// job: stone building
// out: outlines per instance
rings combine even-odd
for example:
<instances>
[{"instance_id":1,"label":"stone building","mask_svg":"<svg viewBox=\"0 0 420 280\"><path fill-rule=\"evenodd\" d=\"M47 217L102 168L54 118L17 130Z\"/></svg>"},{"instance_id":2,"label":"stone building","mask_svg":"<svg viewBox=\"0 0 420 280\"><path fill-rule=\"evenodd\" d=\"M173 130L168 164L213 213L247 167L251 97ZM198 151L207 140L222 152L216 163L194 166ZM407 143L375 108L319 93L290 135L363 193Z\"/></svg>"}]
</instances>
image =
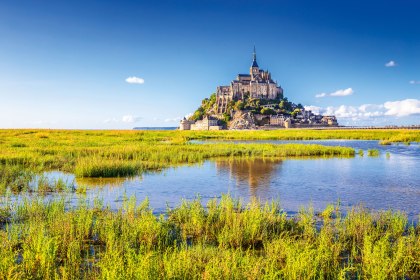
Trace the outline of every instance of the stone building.
<instances>
[{"instance_id":1,"label":"stone building","mask_svg":"<svg viewBox=\"0 0 420 280\"><path fill-rule=\"evenodd\" d=\"M321 120L321 123L325 124L329 126L338 126L338 124L337 120L335 116L323 116Z\"/></svg>"},{"instance_id":2,"label":"stone building","mask_svg":"<svg viewBox=\"0 0 420 280\"><path fill-rule=\"evenodd\" d=\"M221 130L222 128L223 127L218 125L218 120L210 117L208 117L207 116L202 119L204 120L199 120L194 123L190 125L190 129L193 130ZM180 130L181 128L182 123L181 121Z\"/></svg>"},{"instance_id":3,"label":"stone building","mask_svg":"<svg viewBox=\"0 0 420 280\"><path fill-rule=\"evenodd\" d=\"M270 115L270 125L275 126L284 126L285 121L285 117L282 115Z\"/></svg>"},{"instance_id":4,"label":"stone building","mask_svg":"<svg viewBox=\"0 0 420 280\"><path fill-rule=\"evenodd\" d=\"M191 125L195 122L187 120L184 116L184 118L180 123L179 130L189 130L191 129Z\"/></svg>"},{"instance_id":5,"label":"stone building","mask_svg":"<svg viewBox=\"0 0 420 280\"><path fill-rule=\"evenodd\" d=\"M216 91L217 113L225 113L229 102L233 100L243 100L247 95L251 98L270 99L283 98L283 89L277 83L272 80L270 72L260 69L257 63L255 48L254 46L253 60L249 74L238 74L237 78L231 82L229 86L219 86Z\"/></svg>"}]
</instances>

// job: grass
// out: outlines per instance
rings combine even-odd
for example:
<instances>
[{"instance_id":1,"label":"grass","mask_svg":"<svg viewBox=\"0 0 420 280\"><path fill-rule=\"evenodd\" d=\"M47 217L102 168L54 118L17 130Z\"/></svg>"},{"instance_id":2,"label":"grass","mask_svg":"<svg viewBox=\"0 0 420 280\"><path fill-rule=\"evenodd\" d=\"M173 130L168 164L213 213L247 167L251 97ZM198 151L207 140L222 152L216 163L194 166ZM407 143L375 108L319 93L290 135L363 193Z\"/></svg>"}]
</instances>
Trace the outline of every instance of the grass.
<instances>
[{"instance_id":1,"label":"grass","mask_svg":"<svg viewBox=\"0 0 420 280\"><path fill-rule=\"evenodd\" d=\"M188 141L192 139L200 139L204 137L223 138L237 137L244 138L247 133L239 132L226 134L207 132L159 131L91 131L29 130L0 130L0 147L2 151L0 155L0 166L17 166L21 169L36 173L51 170L59 170L73 173L80 177L121 177L139 174L148 170L157 170L181 164L197 163L211 158L230 157L302 157L325 156L354 156L354 150L346 147L326 147L319 145L287 144L283 145L267 144L238 144L232 143L194 144ZM259 139L257 132L250 132L249 137ZM261 131L261 137L267 137L267 132Z\"/></svg>"},{"instance_id":2,"label":"grass","mask_svg":"<svg viewBox=\"0 0 420 280\"><path fill-rule=\"evenodd\" d=\"M254 157L267 158L329 156L354 156L355 152L352 148L338 147L327 147L319 145L287 144L238 144L222 141L217 143L199 144L190 143L190 140L203 140L207 139L224 140L270 140L343 139L372 139L390 142L401 141L406 143L420 141L420 133L416 130L285 130L263 131L109 131L55 130L0 130L0 192L4 193L7 188L11 188L13 192L17 192L28 189L28 185L34 175L50 170L59 170L73 173L80 177L122 177L136 175L149 170L160 170L175 165L198 163L212 158L229 157Z\"/></svg>"},{"instance_id":3,"label":"grass","mask_svg":"<svg viewBox=\"0 0 420 280\"><path fill-rule=\"evenodd\" d=\"M368 156L374 157L378 157L380 154L379 150L375 149L369 149L368 152Z\"/></svg>"},{"instance_id":4,"label":"grass","mask_svg":"<svg viewBox=\"0 0 420 280\"><path fill-rule=\"evenodd\" d=\"M128 199L117 212L97 204L91 207L82 202L67 210L64 201L25 200L20 204L5 201L0 208L0 220L3 224L0 231L0 279L211 279L418 279L420 275L420 227L409 224L404 214L391 211L372 213L361 207L351 209L345 217L338 205L330 205L321 214L315 214L312 208L302 209L296 217L288 218L277 202L262 204L256 200L246 204L225 195L219 201L212 200L204 207L199 199L188 202L184 201L177 207L159 216L154 216L146 200L138 205L133 197Z\"/></svg>"},{"instance_id":5,"label":"grass","mask_svg":"<svg viewBox=\"0 0 420 280\"><path fill-rule=\"evenodd\" d=\"M73 181L68 182L60 178L55 179L49 178L45 174L39 175L18 165L17 166L11 165L0 165L0 194L5 194L9 190L13 194L17 194L22 192L44 194L55 192L72 192L76 191L75 185Z\"/></svg>"},{"instance_id":6,"label":"grass","mask_svg":"<svg viewBox=\"0 0 420 280\"><path fill-rule=\"evenodd\" d=\"M0 130L0 192L8 194L0 197L0 279L412 279L420 279L420 227L409 223L405 214L391 211L373 213L361 207L351 209L346 215L337 205L330 205L321 213L314 213L312 208L302 209L296 217L289 218L277 202L263 204L256 200L245 204L226 195L203 206L200 200L186 201L158 216L154 215L146 200L138 204L134 198L125 199L120 209L113 211L98 199L91 205L83 199L88 189L84 184L75 190L73 183L40 175L45 171L57 169L74 173L79 177L119 177L134 175L149 170L157 170L181 164L197 163L212 158L268 158L330 156L355 156L354 149L343 147L330 147L318 145L286 144L282 145L218 143L210 144L191 144L190 140L216 139L225 140L281 139L285 140L320 139L364 139L397 142L420 142L418 131L396 130L313 131L309 130L197 132L191 131L96 131L24 130ZM42 196L51 192L63 193L76 192L81 198L76 205L68 204L65 199L53 200ZM18 201L11 193L27 192L34 195L22 195Z\"/></svg>"}]
</instances>

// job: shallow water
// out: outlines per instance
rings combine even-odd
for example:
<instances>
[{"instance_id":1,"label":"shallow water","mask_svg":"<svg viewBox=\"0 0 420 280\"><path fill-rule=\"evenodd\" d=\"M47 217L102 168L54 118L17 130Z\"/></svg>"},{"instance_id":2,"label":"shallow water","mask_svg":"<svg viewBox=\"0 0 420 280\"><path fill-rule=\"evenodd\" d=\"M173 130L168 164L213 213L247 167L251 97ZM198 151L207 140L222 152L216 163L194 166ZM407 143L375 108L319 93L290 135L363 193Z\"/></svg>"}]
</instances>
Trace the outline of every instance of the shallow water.
<instances>
[{"instance_id":1,"label":"shallow water","mask_svg":"<svg viewBox=\"0 0 420 280\"><path fill-rule=\"evenodd\" d=\"M167 205L173 207L179 204L182 198L193 199L199 195L205 203L210 198L219 198L224 192L247 201L252 197L259 197L262 201L279 200L283 209L293 215L303 206L313 205L316 211L322 210L327 204L340 202L344 209L361 204L373 210L400 210L406 212L411 220L417 220L420 213L420 176L418 170L420 163L420 148L418 144L381 146L375 141L323 140L321 141L236 141L234 142L283 143L303 143L348 146L364 150L364 157L357 155L353 158L332 158L269 160L257 159L223 159L207 161L201 164L171 168L161 172L144 174L140 177L108 179L75 179L76 185L98 186L88 190L87 198L91 200L99 195L112 207L118 207L126 197L135 195L139 202L148 196L152 208L158 213L165 211ZM69 181L74 179L74 175L57 172L51 172L48 177L64 177ZM367 149L377 149L381 151L379 157L367 157ZM76 202L80 196L74 194L71 201Z\"/></svg>"}]
</instances>

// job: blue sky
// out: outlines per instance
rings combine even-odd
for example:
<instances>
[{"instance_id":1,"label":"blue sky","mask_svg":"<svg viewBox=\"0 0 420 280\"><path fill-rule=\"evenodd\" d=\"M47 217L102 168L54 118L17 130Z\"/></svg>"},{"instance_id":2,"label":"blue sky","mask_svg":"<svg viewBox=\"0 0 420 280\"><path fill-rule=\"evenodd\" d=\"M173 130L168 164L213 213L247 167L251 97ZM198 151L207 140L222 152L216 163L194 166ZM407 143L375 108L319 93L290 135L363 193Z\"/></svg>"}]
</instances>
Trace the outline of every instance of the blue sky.
<instances>
[{"instance_id":1,"label":"blue sky","mask_svg":"<svg viewBox=\"0 0 420 280\"><path fill-rule=\"evenodd\" d=\"M257 50L257 59L260 67L269 70L282 87L289 100L303 104L321 113L336 114L341 124L365 125L400 124L420 124L420 18L418 14L420 3L413 0L397 1L206 1L38 1L5 0L0 3L0 128L38 127L43 128L106 128L127 129L137 126L176 126L180 118L194 111L203 99L215 91L218 85L226 85L240 73L247 73L251 64L253 45Z\"/></svg>"}]
</instances>

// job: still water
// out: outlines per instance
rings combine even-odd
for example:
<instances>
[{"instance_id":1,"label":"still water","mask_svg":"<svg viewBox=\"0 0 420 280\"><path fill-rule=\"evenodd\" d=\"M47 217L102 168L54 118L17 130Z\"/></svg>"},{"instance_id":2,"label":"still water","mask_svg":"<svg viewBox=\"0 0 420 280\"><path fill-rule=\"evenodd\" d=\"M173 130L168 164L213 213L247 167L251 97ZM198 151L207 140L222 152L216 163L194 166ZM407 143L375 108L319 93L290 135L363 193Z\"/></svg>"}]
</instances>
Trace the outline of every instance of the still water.
<instances>
[{"instance_id":1,"label":"still water","mask_svg":"<svg viewBox=\"0 0 420 280\"><path fill-rule=\"evenodd\" d=\"M200 164L167 169L163 172L149 173L138 177L122 179L75 179L76 185L83 184L97 187L89 189L87 196L90 200L99 195L112 207L118 207L126 196L135 196L140 201L148 196L152 208L157 213L165 211L167 205L173 207L179 204L181 199L194 199L199 195L204 203L209 199L228 193L232 196L247 201L254 196L264 201L279 200L283 209L292 215L302 207L312 204L316 211L322 210L327 204L340 202L344 209L360 204L373 210L391 209L405 211L411 220L417 220L420 213L420 144L381 146L375 141L324 140L323 141L257 141L267 143L304 143L352 147L364 150L365 156L357 155L353 158L330 158L269 160L257 159L233 159L211 160ZM381 154L377 157L367 157L367 149L379 149ZM72 181L72 175L53 172L52 176L64 176ZM74 195L73 201L79 198Z\"/></svg>"}]
</instances>

